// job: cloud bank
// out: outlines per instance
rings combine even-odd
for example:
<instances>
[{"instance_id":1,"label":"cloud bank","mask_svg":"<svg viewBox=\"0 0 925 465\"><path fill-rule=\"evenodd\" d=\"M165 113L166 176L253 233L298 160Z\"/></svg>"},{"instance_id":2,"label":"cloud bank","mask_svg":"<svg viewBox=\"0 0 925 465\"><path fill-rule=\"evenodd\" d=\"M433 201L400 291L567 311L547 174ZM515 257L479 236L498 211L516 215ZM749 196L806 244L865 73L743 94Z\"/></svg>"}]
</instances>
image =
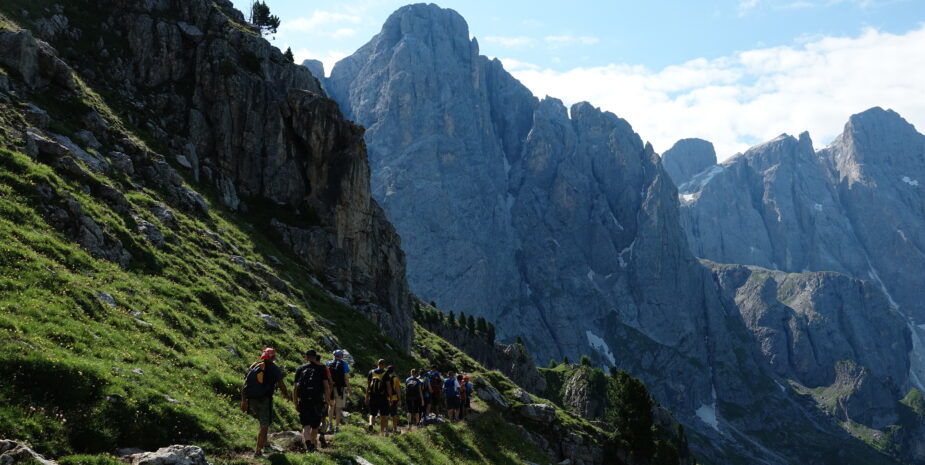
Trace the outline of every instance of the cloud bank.
<instances>
[{"instance_id":1,"label":"cloud bank","mask_svg":"<svg viewBox=\"0 0 925 465\"><path fill-rule=\"evenodd\" d=\"M512 74L539 96L548 95L563 99L568 104L584 100L627 119L644 139L651 141L658 152L664 152L680 138L697 137L714 142L719 159L724 159L753 145L785 133L810 132L817 147L824 146L840 133L849 116L874 106L895 109L922 132L925 122L925 23L904 34L892 34L869 28L856 37L821 37L795 45L750 50L715 59L698 59L654 71L641 66L618 64L595 67L582 67L560 72L513 60L501 59Z\"/></svg>"}]
</instances>

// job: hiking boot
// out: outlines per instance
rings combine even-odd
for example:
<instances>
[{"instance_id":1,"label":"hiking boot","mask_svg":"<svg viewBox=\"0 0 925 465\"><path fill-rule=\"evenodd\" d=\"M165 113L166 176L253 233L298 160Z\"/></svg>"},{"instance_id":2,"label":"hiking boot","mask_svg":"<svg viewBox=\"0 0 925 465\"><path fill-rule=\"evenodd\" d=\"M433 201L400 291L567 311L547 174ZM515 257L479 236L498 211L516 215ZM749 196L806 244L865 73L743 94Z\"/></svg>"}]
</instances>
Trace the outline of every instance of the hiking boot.
<instances>
[{"instance_id":1,"label":"hiking boot","mask_svg":"<svg viewBox=\"0 0 925 465\"><path fill-rule=\"evenodd\" d=\"M307 447L306 452L309 453L313 453L317 450L314 444L312 443L307 443Z\"/></svg>"},{"instance_id":2,"label":"hiking boot","mask_svg":"<svg viewBox=\"0 0 925 465\"><path fill-rule=\"evenodd\" d=\"M339 433L339 427L334 427L334 433Z\"/></svg>"},{"instance_id":3,"label":"hiking boot","mask_svg":"<svg viewBox=\"0 0 925 465\"><path fill-rule=\"evenodd\" d=\"M327 442L323 434L319 436L319 441L322 448L327 448L328 446Z\"/></svg>"}]
</instances>

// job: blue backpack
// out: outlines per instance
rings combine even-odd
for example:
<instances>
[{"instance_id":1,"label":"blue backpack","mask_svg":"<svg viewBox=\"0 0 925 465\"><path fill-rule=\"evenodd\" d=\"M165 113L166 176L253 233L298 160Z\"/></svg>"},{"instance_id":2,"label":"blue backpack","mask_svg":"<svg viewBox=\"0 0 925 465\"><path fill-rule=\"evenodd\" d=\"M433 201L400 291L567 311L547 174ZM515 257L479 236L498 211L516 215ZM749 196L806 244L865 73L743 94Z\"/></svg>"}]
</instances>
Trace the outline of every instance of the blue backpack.
<instances>
[{"instance_id":1,"label":"blue backpack","mask_svg":"<svg viewBox=\"0 0 925 465\"><path fill-rule=\"evenodd\" d=\"M446 397L457 397L458 393L455 388L455 380L452 378L447 378L444 382L444 392Z\"/></svg>"}]
</instances>

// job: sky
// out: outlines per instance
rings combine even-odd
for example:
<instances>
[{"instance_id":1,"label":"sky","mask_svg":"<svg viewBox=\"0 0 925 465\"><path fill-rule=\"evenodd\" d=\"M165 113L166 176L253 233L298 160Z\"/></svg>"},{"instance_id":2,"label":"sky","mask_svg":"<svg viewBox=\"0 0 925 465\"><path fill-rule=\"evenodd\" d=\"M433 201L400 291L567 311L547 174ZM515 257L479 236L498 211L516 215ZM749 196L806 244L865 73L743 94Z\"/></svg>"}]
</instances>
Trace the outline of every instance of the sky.
<instances>
[{"instance_id":1,"label":"sky","mask_svg":"<svg viewBox=\"0 0 925 465\"><path fill-rule=\"evenodd\" d=\"M584 100L626 119L643 139L652 142L657 152L664 152L680 138L699 137L713 142L720 160L784 133L810 132L817 149L825 146L840 133L849 116L874 106L895 109L922 132L925 128L925 0L713 0L591 1L451 0L437 4L458 11L469 23L470 35L478 39L482 55L499 58L507 69L540 98L547 95L562 99L567 105ZM264 0L282 20L280 30L269 39L283 50L291 46L298 62L311 57L323 61L328 74L336 61L352 53L378 32L390 13L408 2L388 0ZM251 0L232 0L244 12Z\"/></svg>"}]
</instances>

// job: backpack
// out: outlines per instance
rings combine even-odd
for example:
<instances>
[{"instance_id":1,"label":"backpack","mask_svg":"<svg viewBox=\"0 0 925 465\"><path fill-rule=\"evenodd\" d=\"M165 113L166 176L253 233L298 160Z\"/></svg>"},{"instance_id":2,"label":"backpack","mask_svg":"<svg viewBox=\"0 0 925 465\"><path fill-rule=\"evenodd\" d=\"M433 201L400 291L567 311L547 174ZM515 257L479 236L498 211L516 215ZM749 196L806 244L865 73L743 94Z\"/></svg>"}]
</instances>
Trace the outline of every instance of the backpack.
<instances>
[{"instance_id":1,"label":"backpack","mask_svg":"<svg viewBox=\"0 0 925 465\"><path fill-rule=\"evenodd\" d=\"M441 387L442 383L441 378L438 372L432 372L427 375L430 381L430 388L433 393L439 394Z\"/></svg>"},{"instance_id":2,"label":"backpack","mask_svg":"<svg viewBox=\"0 0 925 465\"><path fill-rule=\"evenodd\" d=\"M300 367L297 373L296 382L298 386L298 395L302 400L313 401L321 400L324 394L323 383L325 379L324 366L314 364L310 362Z\"/></svg>"},{"instance_id":3,"label":"backpack","mask_svg":"<svg viewBox=\"0 0 925 465\"><path fill-rule=\"evenodd\" d=\"M385 370L381 370L378 374L376 369L371 371L370 394L376 395L387 396L386 379L386 374Z\"/></svg>"},{"instance_id":4,"label":"backpack","mask_svg":"<svg viewBox=\"0 0 925 465\"><path fill-rule=\"evenodd\" d=\"M267 361L258 361L251 365L246 373L244 382L243 391L244 396L248 398L262 398L270 394L275 386L273 383L265 384L264 379L267 368Z\"/></svg>"},{"instance_id":5,"label":"backpack","mask_svg":"<svg viewBox=\"0 0 925 465\"><path fill-rule=\"evenodd\" d=\"M336 360L329 361L328 366L330 369L333 382L336 387L342 387L346 386L344 368L346 363L342 360Z\"/></svg>"},{"instance_id":6,"label":"backpack","mask_svg":"<svg viewBox=\"0 0 925 465\"><path fill-rule=\"evenodd\" d=\"M406 387L406 397L410 399L414 399L416 400L420 398L422 388L422 384L420 379L415 377L410 377L405 381Z\"/></svg>"}]
</instances>

